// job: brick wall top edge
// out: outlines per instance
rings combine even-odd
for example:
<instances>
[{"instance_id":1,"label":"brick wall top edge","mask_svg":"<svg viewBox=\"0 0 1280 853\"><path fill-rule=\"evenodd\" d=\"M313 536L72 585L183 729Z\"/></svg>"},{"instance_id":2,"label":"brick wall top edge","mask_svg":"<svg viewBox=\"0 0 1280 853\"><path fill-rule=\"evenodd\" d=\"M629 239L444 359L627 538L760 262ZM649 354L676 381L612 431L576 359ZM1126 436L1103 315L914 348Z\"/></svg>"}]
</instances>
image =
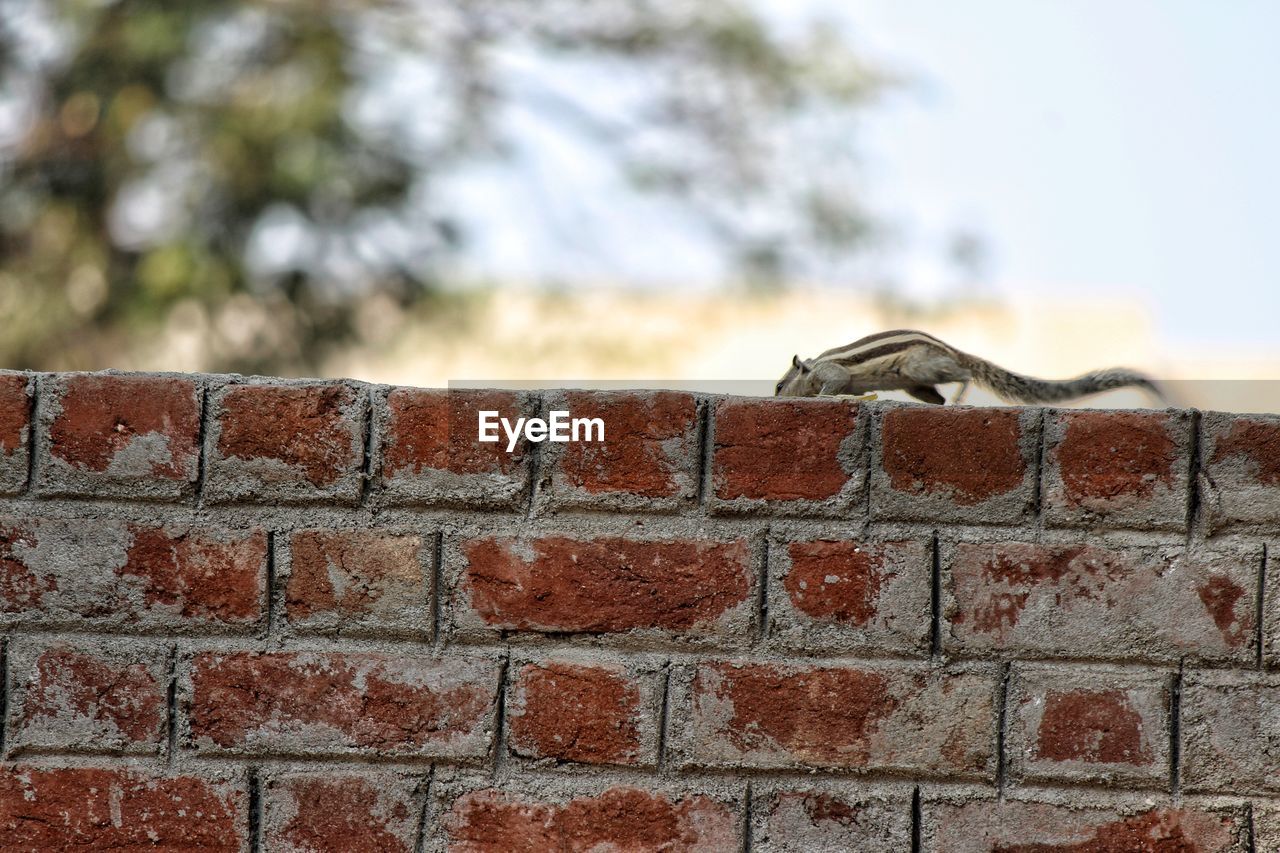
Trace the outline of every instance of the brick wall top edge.
<instances>
[{"instance_id":1,"label":"brick wall top edge","mask_svg":"<svg viewBox=\"0 0 1280 853\"><path fill-rule=\"evenodd\" d=\"M133 376L190 379L202 384L253 384L286 385L341 384L357 388L385 390L405 389L433 391L506 391L522 394L561 393L568 391L591 394L612 395L621 393L650 394L667 390L651 387L595 389L586 389L569 386L534 389L513 389L498 387L457 388L405 385L372 382L346 377L288 377L253 374L126 370L111 368L95 371L43 371L0 368L0 375L21 375L45 377L101 376ZM1046 411L1089 412L1111 413L1116 412L1174 413L1198 411L1206 415L1224 415L1230 417L1277 417L1277 413L1259 412L1229 412L1191 407L1174 407L1142 409L1086 406L1066 409L1051 406L1017 405L1012 404L991 406L947 405L946 409L1042 409ZM778 398L730 394L720 394L674 389L677 393L687 393L698 399L760 401L768 401L782 404L808 401L815 398ZM908 401L885 400L849 401L873 409L911 408L927 410L935 407ZM829 401L843 398L820 398Z\"/></svg>"}]
</instances>

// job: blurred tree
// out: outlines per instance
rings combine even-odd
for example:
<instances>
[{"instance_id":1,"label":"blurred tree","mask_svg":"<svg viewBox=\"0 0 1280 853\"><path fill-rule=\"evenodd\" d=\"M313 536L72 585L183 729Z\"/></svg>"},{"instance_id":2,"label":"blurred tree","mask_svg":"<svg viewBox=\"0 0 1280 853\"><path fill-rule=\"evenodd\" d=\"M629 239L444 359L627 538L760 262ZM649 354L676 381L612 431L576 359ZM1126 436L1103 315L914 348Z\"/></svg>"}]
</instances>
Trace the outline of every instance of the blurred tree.
<instances>
[{"instance_id":1,"label":"blurred tree","mask_svg":"<svg viewBox=\"0 0 1280 853\"><path fill-rule=\"evenodd\" d=\"M181 0L0 0L0 365L62 369L109 364L121 347L177 321L208 335L214 369L278 372L306 370L360 327L360 307L379 301L405 307L429 298L467 234L439 190L444 179L485 158L502 158L519 147L501 119L515 105L604 151L636 189L677 198L749 274L764 277L787 275L814 257L840 258L860 248L870 232L852 173L838 165L849 160L854 116L885 83L828 27L784 39L744 0L382 0ZM408 108L388 96L408 87Z\"/></svg>"}]
</instances>

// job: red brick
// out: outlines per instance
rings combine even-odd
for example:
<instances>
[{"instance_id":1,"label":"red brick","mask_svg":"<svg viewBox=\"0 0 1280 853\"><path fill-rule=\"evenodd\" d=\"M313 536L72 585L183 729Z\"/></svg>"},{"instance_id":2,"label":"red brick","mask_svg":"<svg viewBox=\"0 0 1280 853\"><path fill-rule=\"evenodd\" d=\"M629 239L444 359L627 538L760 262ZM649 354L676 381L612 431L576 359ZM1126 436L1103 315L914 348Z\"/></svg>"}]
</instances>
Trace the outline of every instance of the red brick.
<instances>
[{"instance_id":1,"label":"red brick","mask_svg":"<svg viewBox=\"0 0 1280 853\"><path fill-rule=\"evenodd\" d=\"M256 623L261 616L267 554L266 534L260 529L246 533L180 528L155 528L131 525L133 540L128 550L126 564L117 572L141 585L144 606L149 609L174 609L184 619L213 620L231 623Z\"/></svg>"},{"instance_id":2,"label":"red brick","mask_svg":"<svg viewBox=\"0 0 1280 853\"><path fill-rule=\"evenodd\" d=\"M1280 749L1280 730L1275 723L1280 714L1280 677L1273 673L1189 670L1184 678L1180 716L1182 741L1181 766L1183 787L1190 792L1216 792L1235 795L1255 793L1280 794L1280 767L1275 758Z\"/></svg>"},{"instance_id":3,"label":"red brick","mask_svg":"<svg viewBox=\"0 0 1280 853\"><path fill-rule=\"evenodd\" d=\"M242 786L184 775L163 777L121 770L90 768L38 768L7 765L0 770L0 834L6 850L41 851L80 849L107 850L201 850L238 852L248 847L247 797Z\"/></svg>"},{"instance_id":4,"label":"red brick","mask_svg":"<svg viewBox=\"0 0 1280 853\"><path fill-rule=\"evenodd\" d=\"M910 799L892 799L871 798L832 786L824 787L784 788L756 794L752 811L753 825L751 849L763 853L807 853L811 851L904 851L911 849L912 828Z\"/></svg>"},{"instance_id":5,"label":"red brick","mask_svg":"<svg viewBox=\"0 0 1280 853\"><path fill-rule=\"evenodd\" d=\"M855 649L926 653L929 644L931 566L927 543L906 541L876 542L857 540L817 540L788 542L784 553L771 560L777 582L771 583L770 633L791 644L810 649L846 652Z\"/></svg>"},{"instance_id":6,"label":"red brick","mask_svg":"<svg viewBox=\"0 0 1280 853\"><path fill-rule=\"evenodd\" d=\"M656 760L656 727L652 678L645 682L624 667L612 665L580 665L565 661L546 661L524 664L518 671L509 705L509 727L511 747L514 753L529 758L597 764L650 765Z\"/></svg>"},{"instance_id":7,"label":"red brick","mask_svg":"<svg viewBox=\"0 0 1280 853\"><path fill-rule=\"evenodd\" d=\"M25 373L0 373L0 452L13 453L26 445L28 439L29 411L31 399L31 381Z\"/></svg>"},{"instance_id":8,"label":"red brick","mask_svg":"<svg viewBox=\"0 0 1280 853\"><path fill-rule=\"evenodd\" d=\"M1214 529L1236 524L1259 524L1274 525L1280 522L1280 417L1256 415L1232 415L1221 413L1205 413L1202 422L1202 433L1204 437L1203 470L1200 480L1202 495L1201 503Z\"/></svg>"},{"instance_id":9,"label":"red brick","mask_svg":"<svg viewBox=\"0 0 1280 853\"><path fill-rule=\"evenodd\" d=\"M922 851L935 853L1111 853L1245 853L1247 831L1241 807L1196 807L1117 810L1005 800L931 804L925 806L922 823Z\"/></svg>"},{"instance_id":10,"label":"red brick","mask_svg":"<svg viewBox=\"0 0 1280 853\"><path fill-rule=\"evenodd\" d=\"M650 541L611 537L583 540L562 536L549 536L527 540L510 538L474 539L461 544L466 563L462 584L473 616L461 615L464 624L477 622L490 628L583 633L608 633L644 629L696 633L716 629L744 631L750 616L750 601L754 584L749 547L745 541L719 542L704 540Z\"/></svg>"},{"instance_id":11,"label":"red brick","mask_svg":"<svg viewBox=\"0 0 1280 853\"><path fill-rule=\"evenodd\" d=\"M168 681L165 650L161 645L134 640L98 641L79 637L74 641L16 640L10 647L12 748L108 751L157 754L163 745L166 731Z\"/></svg>"},{"instance_id":12,"label":"red brick","mask_svg":"<svg viewBox=\"0 0 1280 853\"><path fill-rule=\"evenodd\" d=\"M1014 666L1009 702L1011 723L1007 741L1013 775L1025 780L1132 784L1165 787L1169 778L1169 734L1170 674L1117 668L1018 664Z\"/></svg>"},{"instance_id":13,"label":"red brick","mask_svg":"<svg viewBox=\"0 0 1280 853\"><path fill-rule=\"evenodd\" d=\"M615 787L594 796L582 796L563 802L536 800L524 795L489 789L469 792L455 799L441 819L451 853L505 853L554 850L575 853L609 850L628 851L656 850L710 853L738 849L740 844L735 811L722 801L703 794L675 796L628 787Z\"/></svg>"},{"instance_id":14,"label":"red brick","mask_svg":"<svg viewBox=\"0 0 1280 853\"><path fill-rule=\"evenodd\" d=\"M348 754L403 756L481 757L487 753L492 732L492 715L497 686L497 664L491 660L454 654L442 659L374 654L271 653L201 653L192 661L188 705L191 743L200 751L215 754L287 753L305 755Z\"/></svg>"},{"instance_id":15,"label":"red brick","mask_svg":"<svg viewBox=\"0 0 1280 853\"><path fill-rule=\"evenodd\" d=\"M994 775L996 669L990 666L946 669L916 665L813 665L762 663L709 663L699 666L688 688L691 696L672 703L672 708L691 708L691 720L676 725L674 740L688 765L716 767L811 768L869 772L933 773L956 779L990 780Z\"/></svg>"},{"instance_id":16,"label":"red brick","mask_svg":"<svg viewBox=\"0 0 1280 853\"><path fill-rule=\"evenodd\" d=\"M715 406L712 472L713 508L722 511L756 510L767 507L777 513L848 514L860 495L863 478L862 441L856 404L840 401L812 400L719 400Z\"/></svg>"},{"instance_id":17,"label":"red brick","mask_svg":"<svg viewBox=\"0 0 1280 853\"><path fill-rule=\"evenodd\" d=\"M545 405L548 410L568 411L572 418L599 418L605 426L605 440L545 444L542 453L544 469L550 472L549 491L543 494L556 506L602 505L618 509L674 509L692 502L697 490L697 403L690 394L662 391L658 392L568 392L552 396Z\"/></svg>"},{"instance_id":18,"label":"red brick","mask_svg":"<svg viewBox=\"0 0 1280 853\"><path fill-rule=\"evenodd\" d=\"M11 494L21 490L26 483L30 442L29 424L32 388L32 382L26 374L0 372L0 494Z\"/></svg>"},{"instance_id":19,"label":"red brick","mask_svg":"<svg viewBox=\"0 0 1280 853\"><path fill-rule=\"evenodd\" d=\"M1188 412L1117 412L1081 411L1052 413L1047 419L1043 503L1046 518L1053 524L1085 526L1103 523L1144 529L1176 530L1185 528L1191 447L1190 416Z\"/></svg>"},{"instance_id":20,"label":"red brick","mask_svg":"<svg viewBox=\"0 0 1280 853\"><path fill-rule=\"evenodd\" d=\"M215 625L248 627L256 624L262 615L267 549L263 531L233 531L210 528L157 527L108 521L0 519L0 619L45 621L89 619L96 623L165 628L180 633Z\"/></svg>"},{"instance_id":21,"label":"red brick","mask_svg":"<svg viewBox=\"0 0 1280 853\"><path fill-rule=\"evenodd\" d=\"M490 506L508 508L523 501L527 491L527 442L521 437L513 453L506 453L506 437L496 443L480 442L478 413L482 410L496 411L511 422L532 413L528 400L517 393L504 391L454 390L447 391L395 388L387 396L382 449L382 471L386 496L393 503Z\"/></svg>"},{"instance_id":22,"label":"red brick","mask_svg":"<svg viewBox=\"0 0 1280 853\"><path fill-rule=\"evenodd\" d=\"M947 628L943 639L946 650L970 653L1009 651L1055 657L1107 660L1176 660L1183 657L1246 663L1254 658L1256 592L1260 555L1245 548L1105 548L1091 544L1053 545L1003 543L961 543L944 549Z\"/></svg>"},{"instance_id":23,"label":"red brick","mask_svg":"<svg viewBox=\"0 0 1280 853\"><path fill-rule=\"evenodd\" d=\"M359 496L362 482L364 395L347 384L327 383L300 385L230 385L218 392L212 405L215 454L209 462L204 496L213 501L301 501L328 500L354 502Z\"/></svg>"},{"instance_id":24,"label":"red brick","mask_svg":"<svg viewBox=\"0 0 1280 853\"><path fill-rule=\"evenodd\" d=\"M1019 522L1029 513L1034 496L1034 459L1038 437L1034 410L979 408L954 408L903 406L885 411L880 429L881 458L872 478L872 512L875 517L914 520L968 522Z\"/></svg>"},{"instance_id":25,"label":"red brick","mask_svg":"<svg viewBox=\"0 0 1280 853\"><path fill-rule=\"evenodd\" d=\"M414 793L415 784L412 779L391 773L334 776L297 774L273 778L264 786L264 848L279 853L319 853L323 851L384 851L388 853L411 853L416 839L419 809Z\"/></svg>"},{"instance_id":26,"label":"red brick","mask_svg":"<svg viewBox=\"0 0 1280 853\"><path fill-rule=\"evenodd\" d=\"M200 392L194 380L167 376L72 374L50 378L47 384L49 400L43 422L49 449L48 463L41 467L41 491L48 494L103 494L148 498L172 498L191 495L198 474L200 415Z\"/></svg>"},{"instance_id":27,"label":"red brick","mask_svg":"<svg viewBox=\"0 0 1280 853\"><path fill-rule=\"evenodd\" d=\"M423 538L417 535L355 530L304 530L292 534L290 568L285 595L287 618L293 627L308 631L395 630L418 633L430 630L428 578L423 565Z\"/></svg>"}]
</instances>

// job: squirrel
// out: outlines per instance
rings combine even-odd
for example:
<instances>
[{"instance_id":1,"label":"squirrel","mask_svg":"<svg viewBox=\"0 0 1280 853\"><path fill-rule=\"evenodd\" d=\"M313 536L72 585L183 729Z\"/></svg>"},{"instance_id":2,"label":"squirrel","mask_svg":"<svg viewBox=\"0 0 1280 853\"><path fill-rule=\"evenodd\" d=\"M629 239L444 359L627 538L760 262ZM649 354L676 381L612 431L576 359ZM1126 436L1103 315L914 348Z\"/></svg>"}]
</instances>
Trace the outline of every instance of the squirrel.
<instances>
[{"instance_id":1,"label":"squirrel","mask_svg":"<svg viewBox=\"0 0 1280 853\"><path fill-rule=\"evenodd\" d=\"M1091 371L1073 379L1057 381L1043 380L1011 372L988 361L963 352L926 333L914 330L892 330L865 337L849 345L829 350L810 360L793 356L792 365L775 389L775 396L790 397L861 394L876 391L900 390L925 403L940 404L947 402L935 385L958 382L963 386L952 402L958 404L971 381L1007 401L1031 404L1059 402L1116 388L1134 386L1146 389L1163 401L1167 398L1155 382L1141 373L1121 368Z\"/></svg>"}]
</instances>

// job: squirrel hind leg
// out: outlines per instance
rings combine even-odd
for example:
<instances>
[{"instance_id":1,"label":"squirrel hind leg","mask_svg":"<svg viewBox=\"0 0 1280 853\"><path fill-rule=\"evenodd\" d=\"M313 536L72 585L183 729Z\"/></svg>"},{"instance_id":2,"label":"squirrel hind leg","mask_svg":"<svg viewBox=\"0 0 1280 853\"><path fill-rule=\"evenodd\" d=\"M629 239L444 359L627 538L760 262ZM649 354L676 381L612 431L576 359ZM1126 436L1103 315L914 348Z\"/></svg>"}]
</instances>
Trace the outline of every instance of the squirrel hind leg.
<instances>
[{"instance_id":1,"label":"squirrel hind leg","mask_svg":"<svg viewBox=\"0 0 1280 853\"><path fill-rule=\"evenodd\" d=\"M908 395L914 398L930 404L940 405L945 403L945 399L941 393L934 387L929 385L916 385L904 389Z\"/></svg>"}]
</instances>

